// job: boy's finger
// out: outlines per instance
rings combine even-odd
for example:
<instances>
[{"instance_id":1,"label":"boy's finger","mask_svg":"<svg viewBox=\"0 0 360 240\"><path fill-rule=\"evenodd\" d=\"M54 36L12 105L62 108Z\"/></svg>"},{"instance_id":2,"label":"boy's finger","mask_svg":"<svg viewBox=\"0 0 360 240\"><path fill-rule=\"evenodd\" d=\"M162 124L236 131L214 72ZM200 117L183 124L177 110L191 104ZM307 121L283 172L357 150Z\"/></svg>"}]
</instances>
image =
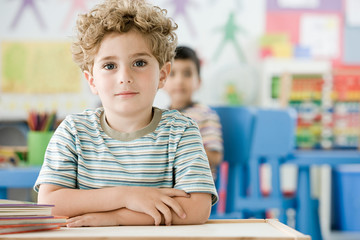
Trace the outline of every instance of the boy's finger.
<instances>
[{"instance_id":1,"label":"boy's finger","mask_svg":"<svg viewBox=\"0 0 360 240\"><path fill-rule=\"evenodd\" d=\"M184 219L186 218L186 214L185 212L181 206L177 201L172 198L166 197L168 198L164 198L163 201L166 205L172 209L180 218Z\"/></svg>"},{"instance_id":2,"label":"boy's finger","mask_svg":"<svg viewBox=\"0 0 360 240\"><path fill-rule=\"evenodd\" d=\"M156 208L154 208L150 210L145 212L145 213L149 215L153 218L155 223L153 224L156 226L160 225L161 221L161 215Z\"/></svg>"},{"instance_id":3,"label":"boy's finger","mask_svg":"<svg viewBox=\"0 0 360 240\"><path fill-rule=\"evenodd\" d=\"M81 221L77 219L73 219L73 221L67 222L66 226L70 228L73 227L78 227L82 226Z\"/></svg>"},{"instance_id":4,"label":"boy's finger","mask_svg":"<svg viewBox=\"0 0 360 240\"><path fill-rule=\"evenodd\" d=\"M172 222L172 216L170 208L168 206L161 202L160 202L156 204L156 208L162 213L164 217L165 223L168 226L170 226Z\"/></svg>"},{"instance_id":5,"label":"boy's finger","mask_svg":"<svg viewBox=\"0 0 360 240\"><path fill-rule=\"evenodd\" d=\"M189 197L189 193L188 195L185 191L179 189L171 188L164 188L159 190L163 191L161 192L171 197L179 196L180 197Z\"/></svg>"},{"instance_id":6,"label":"boy's finger","mask_svg":"<svg viewBox=\"0 0 360 240\"><path fill-rule=\"evenodd\" d=\"M67 224L72 223L78 220L79 218L79 216L75 217L73 217L66 220L66 222Z\"/></svg>"}]
</instances>

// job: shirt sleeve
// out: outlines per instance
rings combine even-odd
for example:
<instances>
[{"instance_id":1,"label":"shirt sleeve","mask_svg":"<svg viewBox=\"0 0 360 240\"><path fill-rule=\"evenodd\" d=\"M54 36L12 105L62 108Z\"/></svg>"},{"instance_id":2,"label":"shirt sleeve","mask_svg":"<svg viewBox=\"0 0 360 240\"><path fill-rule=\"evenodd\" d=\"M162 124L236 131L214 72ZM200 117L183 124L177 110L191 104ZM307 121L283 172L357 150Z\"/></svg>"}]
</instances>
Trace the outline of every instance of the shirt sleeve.
<instances>
[{"instance_id":1,"label":"shirt sleeve","mask_svg":"<svg viewBox=\"0 0 360 240\"><path fill-rule=\"evenodd\" d=\"M208 193L212 195L212 204L216 203L218 199L218 195L216 191L212 175L199 131L198 127L194 122L188 127L186 128L178 144L177 150L175 156L174 169L175 179L175 183L174 187L185 191L189 193L194 192L204 193Z\"/></svg>"},{"instance_id":2,"label":"shirt sleeve","mask_svg":"<svg viewBox=\"0 0 360 240\"><path fill-rule=\"evenodd\" d=\"M76 142L76 136L74 123L68 116L60 125L55 132L53 136L50 141L46 151L43 164L37 180L34 186L34 189L37 193L41 184L52 184L57 185L62 187L73 188L77 188L77 165Z\"/></svg>"},{"instance_id":3,"label":"shirt sleeve","mask_svg":"<svg viewBox=\"0 0 360 240\"><path fill-rule=\"evenodd\" d=\"M223 146L222 131L220 122L219 118L217 114L213 112L208 112L203 118L203 120L199 123L199 127L203 142L204 145L207 149L220 152L223 152Z\"/></svg>"}]
</instances>

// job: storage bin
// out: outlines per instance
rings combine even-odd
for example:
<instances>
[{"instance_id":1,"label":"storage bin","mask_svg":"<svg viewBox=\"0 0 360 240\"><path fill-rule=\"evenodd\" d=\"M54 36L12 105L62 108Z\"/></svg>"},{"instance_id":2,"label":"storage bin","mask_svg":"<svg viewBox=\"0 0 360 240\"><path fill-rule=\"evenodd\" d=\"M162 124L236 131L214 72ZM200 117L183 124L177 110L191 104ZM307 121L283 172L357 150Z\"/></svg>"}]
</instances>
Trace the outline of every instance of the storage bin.
<instances>
[{"instance_id":1,"label":"storage bin","mask_svg":"<svg viewBox=\"0 0 360 240\"><path fill-rule=\"evenodd\" d=\"M360 232L360 164L358 165L341 165L334 169L334 178L333 176L334 186L333 190L334 192L334 209L336 218L335 220L337 229L343 231L356 231Z\"/></svg>"}]
</instances>

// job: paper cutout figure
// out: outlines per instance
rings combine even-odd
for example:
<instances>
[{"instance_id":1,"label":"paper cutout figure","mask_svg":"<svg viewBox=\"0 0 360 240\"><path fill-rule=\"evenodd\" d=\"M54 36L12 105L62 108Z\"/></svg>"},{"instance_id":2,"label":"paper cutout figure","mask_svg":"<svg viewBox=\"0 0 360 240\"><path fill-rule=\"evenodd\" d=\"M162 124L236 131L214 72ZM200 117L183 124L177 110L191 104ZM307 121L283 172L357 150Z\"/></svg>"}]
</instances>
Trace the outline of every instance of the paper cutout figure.
<instances>
[{"instance_id":1,"label":"paper cutout figure","mask_svg":"<svg viewBox=\"0 0 360 240\"><path fill-rule=\"evenodd\" d=\"M68 13L62 26L62 30L66 30L67 29L75 14L75 13L80 12L85 12L87 11L87 7L85 1L87 0L70 0L72 1L72 5L69 12Z\"/></svg>"},{"instance_id":2,"label":"paper cutout figure","mask_svg":"<svg viewBox=\"0 0 360 240\"><path fill-rule=\"evenodd\" d=\"M197 35L196 28L195 30L194 25L191 20L188 13L187 12L187 7L191 4L191 0L171 0L172 3L175 7L174 18L178 18L177 17L182 15L184 18L186 22L187 26L192 34L195 36Z\"/></svg>"},{"instance_id":3,"label":"paper cutout figure","mask_svg":"<svg viewBox=\"0 0 360 240\"><path fill-rule=\"evenodd\" d=\"M44 29L46 28L45 24L41 17L40 13L36 5L35 4L35 0L22 0L22 2L21 6L18 11L13 21L12 20L11 28L14 29L15 29L18 23L21 16L25 10L27 8L31 8L33 11L37 20L38 20L40 27Z\"/></svg>"},{"instance_id":4,"label":"paper cutout figure","mask_svg":"<svg viewBox=\"0 0 360 240\"><path fill-rule=\"evenodd\" d=\"M216 51L214 56L214 60L216 60L219 58L220 54L224 47L227 42L230 41L232 42L235 49L241 62L246 62L245 55L244 57L243 51L238 43L238 42L236 38L236 32L240 31L241 32L245 32L242 28L236 25L234 13L230 13L226 25L221 29L225 32L223 40L220 44Z\"/></svg>"}]
</instances>

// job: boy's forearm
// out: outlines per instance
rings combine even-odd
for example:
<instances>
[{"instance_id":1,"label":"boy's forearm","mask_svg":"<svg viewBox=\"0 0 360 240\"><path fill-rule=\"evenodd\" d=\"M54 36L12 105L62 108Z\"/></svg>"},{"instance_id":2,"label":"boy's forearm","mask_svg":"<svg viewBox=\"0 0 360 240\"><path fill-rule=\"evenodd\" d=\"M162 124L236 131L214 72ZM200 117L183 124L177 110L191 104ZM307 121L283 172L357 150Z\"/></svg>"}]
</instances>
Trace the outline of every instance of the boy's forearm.
<instances>
[{"instance_id":1,"label":"boy's forearm","mask_svg":"<svg viewBox=\"0 0 360 240\"><path fill-rule=\"evenodd\" d=\"M151 216L144 213L133 211L126 208L122 208L122 209L115 210L117 217L117 225L128 226L139 226L150 225L154 225L154 220ZM160 224L163 224L163 220L162 223Z\"/></svg>"},{"instance_id":2,"label":"boy's forearm","mask_svg":"<svg viewBox=\"0 0 360 240\"><path fill-rule=\"evenodd\" d=\"M179 218L174 212L172 212L173 220L172 219L172 224L176 225L187 224L201 224L205 223L208 219L210 215L211 211L211 194L205 193L191 193L191 197L190 198L186 198L176 197L174 199L179 202L179 203L183 208L186 214L186 218L184 219Z\"/></svg>"},{"instance_id":3,"label":"boy's forearm","mask_svg":"<svg viewBox=\"0 0 360 240\"><path fill-rule=\"evenodd\" d=\"M54 204L55 206L52 211L52 215L59 215L71 217L80 215L91 212L101 212L110 211L124 207L124 205L121 200L121 194L124 193L126 187L113 187L100 189L86 190L73 189L63 188L53 189L53 185L43 184L45 185L41 185L38 197L38 203Z\"/></svg>"}]
</instances>

